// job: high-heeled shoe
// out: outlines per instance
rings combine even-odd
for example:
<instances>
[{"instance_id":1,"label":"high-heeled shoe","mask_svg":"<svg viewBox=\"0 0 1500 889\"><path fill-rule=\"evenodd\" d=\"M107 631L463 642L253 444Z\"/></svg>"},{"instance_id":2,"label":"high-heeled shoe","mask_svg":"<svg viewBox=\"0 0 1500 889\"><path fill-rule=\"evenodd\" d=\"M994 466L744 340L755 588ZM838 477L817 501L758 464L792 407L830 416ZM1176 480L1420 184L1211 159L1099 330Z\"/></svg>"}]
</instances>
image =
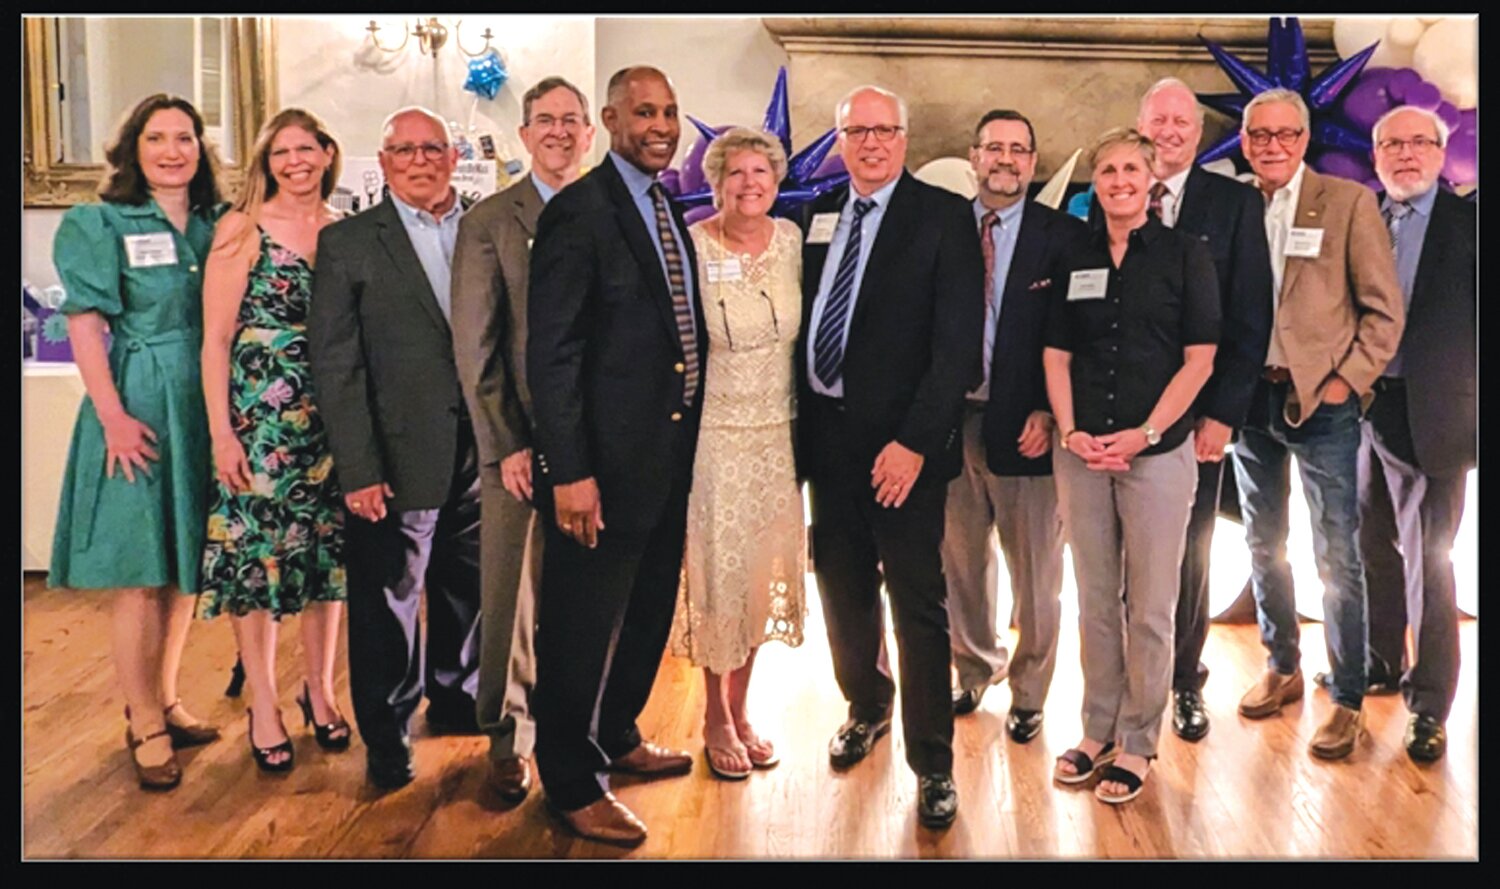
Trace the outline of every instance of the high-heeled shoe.
<instances>
[{"instance_id":1,"label":"high-heeled shoe","mask_svg":"<svg viewBox=\"0 0 1500 889\"><path fill-rule=\"evenodd\" d=\"M295 765L293 744L289 736L283 743L270 747L259 747L254 740L253 733L253 710L247 709L249 720L248 738L252 753L258 767L262 771L272 773L282 773L290 771ZM286 753L286 758L279 762L271 762L270 757L279 753Z\"/></svg>"},{"instance_id":2,"label":"high-heeled shoe","mask_svg":"<svg viewBox=\"0 0 1500 889\"><path fill-rule=\"evenodd\" d=\"M172 746L174 750L207 744L220 738L221 734L217 726L199 722L188 724L175 724L171 717L172 712L183 705L180 698L163 710L166 726L165 730L170 737ZM128 723L132 715L128 704L125 708L125 717Z\"/></svg>"},{"instance_id":3,"label":"high-heeled shoe","mask_svg":"<svg viewBox=\"0 0 1500 889\"><path fill-rule=\"evenodd\" d=\"M302 694L296 698L304 719L304 725L312 727L317 743L322 749L332 751L342 751L349 747L352 733L346 720L340 714L333 723L321 724L316 721L310 697L310 688L305 681ZM335 735L336 731L343 734Z\"/></svg>"},{"instance_id":4,"label":"high-heeled shoe","mask_svg":"<svg viewBox=\"0 0 1500 889\"><path fill-rule=\"evenodd\" d=\"M127 726L126 739L132 762L140 787L144 790L161 791L173 789L181 783L182 771L174 753L165 763L147 766L139 760L137 751L143 745L151 740L170 735L167 730L156 731L138 739L133 735L133 731Z\"/></svg>"}]
</instances>

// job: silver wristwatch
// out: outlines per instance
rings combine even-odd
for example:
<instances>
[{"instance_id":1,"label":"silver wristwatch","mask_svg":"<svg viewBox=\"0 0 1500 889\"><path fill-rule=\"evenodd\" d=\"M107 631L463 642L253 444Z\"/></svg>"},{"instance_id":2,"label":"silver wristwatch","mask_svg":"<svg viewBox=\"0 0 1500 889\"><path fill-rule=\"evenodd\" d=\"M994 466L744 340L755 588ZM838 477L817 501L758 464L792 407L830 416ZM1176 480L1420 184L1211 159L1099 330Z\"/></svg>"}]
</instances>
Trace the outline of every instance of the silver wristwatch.
<instances>
[{"instance_id":1,"label":"silver wristwatch","mask_svg":"<svg viewBox=\"0 0 1500 889\"><path fill-rule=\"evenodd\" d=\"M1143 423L1140 428L1147 440L1148 446L1157 446L1161 441L1161 434L1156 430L1148 423Z\"/></svg>"}]
</instances>

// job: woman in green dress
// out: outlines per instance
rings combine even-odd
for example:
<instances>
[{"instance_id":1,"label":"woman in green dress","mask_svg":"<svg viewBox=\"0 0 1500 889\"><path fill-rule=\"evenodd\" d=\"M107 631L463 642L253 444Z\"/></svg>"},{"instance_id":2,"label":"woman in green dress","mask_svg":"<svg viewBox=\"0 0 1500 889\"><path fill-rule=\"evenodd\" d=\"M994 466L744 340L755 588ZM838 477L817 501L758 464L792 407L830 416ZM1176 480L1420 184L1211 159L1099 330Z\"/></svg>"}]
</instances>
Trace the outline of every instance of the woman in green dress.
<instances>
[{"instance_id":1,"label":"woman in green dress","mask_svg":"<svg viewBox=\"0 0 1500 889\"><path fill-rule=\"evenodd\" d=\"M264 126L250 157L242 197L218 225L204 285L203 385L218 483L207 520L207 544L203 558L204 589L210 598L204 614L231 613L254 705L249 714L249 741L256 764L265 771L286 771L293 767L293 747L280 717L275 662L279 621L285 615L300 614L306 678L297 701L323 749L341 750L349 746L350 729L335 703L333 675L345 590L342 544L343 511L324 429L312 399L306 326L318 232L341 215L326 203L339 179L340 149L322 121L305 110L288 107Z\"/></svg>"},{"instance_id":2,"label":"woman in green dress","mask_svg":"<svg viewBox=\"0 0 1500 889\"><path fill-rule=\"evenodd\" d=\"M216 157L203 138L203 121L189 101L158 93L141 101L129 114L106 154L112 172L99 192L103 203L73 206L64 216L54 242L54 263L68 295L63 305L74 355L87 392L75 425L60 500L48 585L114 591L112 651L127 706L127 742L141 787L164 790L178 785L182 774L173 749L218 738L218 730L191 717L177 696L177 675L198 589L209 476L208 429L199 388L203 273L219 203Z\"/></svg>"}]
</instances>

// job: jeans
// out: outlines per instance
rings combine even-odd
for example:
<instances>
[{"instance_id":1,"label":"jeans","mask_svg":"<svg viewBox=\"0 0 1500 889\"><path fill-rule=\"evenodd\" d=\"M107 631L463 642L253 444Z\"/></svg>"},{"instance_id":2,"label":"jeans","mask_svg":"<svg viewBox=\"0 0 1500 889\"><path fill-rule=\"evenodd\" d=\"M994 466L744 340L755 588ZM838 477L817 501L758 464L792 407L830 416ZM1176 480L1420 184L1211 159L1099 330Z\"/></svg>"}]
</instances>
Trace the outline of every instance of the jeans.
<instances>
[{"instance_id":1,"label":"jeans","mask_svg":"<svg viewBox=\"0 0 1500 889\"><path fill-rule=\"evenodd\" d=\"M1351 395L1342 405L1321 404L1299 427L1287 426L1283 410L1289 384L1260 381L1240 438L1234 447L1234 465L1252 564L1252 583L1262 641L1269 651L1268 666L1282 674L1294 673L1300 666L1299 631L1290 566L1285 556L1288 530L1289 456L1296 456L1311 517L1315 558L1325 586L1323 595L1325 634L1332 677L1331 697L1340 705L1359 710L1367 683L1365 652L1368 632L1368 605L1360 551L1357 467L1361 438L1359 398Z\"/></svg>"}]
</instances>

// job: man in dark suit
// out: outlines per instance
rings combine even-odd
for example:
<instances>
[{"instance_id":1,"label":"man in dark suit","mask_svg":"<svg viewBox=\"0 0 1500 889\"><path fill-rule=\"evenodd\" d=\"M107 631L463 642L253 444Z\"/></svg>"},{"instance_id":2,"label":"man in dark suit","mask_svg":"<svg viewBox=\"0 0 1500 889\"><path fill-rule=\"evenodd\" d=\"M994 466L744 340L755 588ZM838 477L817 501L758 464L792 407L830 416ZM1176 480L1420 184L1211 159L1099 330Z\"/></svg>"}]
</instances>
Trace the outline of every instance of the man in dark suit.
<instances>
[{"instance_id":1,"label":"man in dark suit","mask_svg":"<svg viewBox=\"0 0 1500 889\"><path fill-rule=\"evenodd\" d=\"M608 791L604 769L649 775L687 772L692 757L643 741L635 722L649 695L671 627L684 543L687 501L698 429L706 348L692 246L685 224L655 179L673 158L680 132L676 95L666 76L652 67L631 67L613 74L601 119L611 135L611 152L596 168L552 199L541 216L533 249L528 316L527 368L534 405L536 503L546 528L537 649L538 766L550 802L570 827L585 837L628 845L644 841L647 828Z\"/></svg>"},{"instance_id":2,"label":"man in dark suit","mask_svg":"<svg viewBox=\"0 0 1500 889\"><path fill-rule=\"evenodd\" d=\"M889 727L895 690L886 658L880 590L882 578L889 593L900 654L904 733L908 763L919 776L919 817L924 825L946 828L957 814L957 798L952 779L952 709L949 686L950 645L940 551L947 482L957 475L962 457L958 428L964 393L980 381L984 265L969 204L952 193L919 182L905 171L907 112L902 99L877 87L860 87L835 106L840 146L851 185L822 197L810 209L804 252L802 345L799 351L799 469L811 482L813 553L837 680L849 706L849 716L830 743L830 760L838 768L859 762Z\"/></svg>"},{"instance_id":3,"label":"man in dark suit","mask_svg":"<svg viewBox=\"0 0 1500 889\"><path fill-rule=\"evenodd\" d=\"M1192 164L1203 130L1203 113L1192 90L1180 80L1168 77L1154 84L1141 99L1137 127L1157 148L1150 205L1164 224L1198 237L1213 253L1222 304L1222 331L1213 374L1196 399L1195 451L1200 465L1197 492L1187 529L1175 628L1173 731L1180 737L1193 742L1207 735L1209 723L1201 692L1209 672L1201 660L1210 622L1209 595L1210 555L1227 444L1244 421L1264 362L1273 316L1272 274L1264 222L1264 200L1253 187L1204 170Z\"/></svg>"},{"instance_id":4,"label":"man in dark suit","mask_svg":"<svg viewBox=\"0 0 1500 889\"><path fill-rule=\"evenodd\" d=\"M1437 178L1445 162L1446 125L1432 111L1404 106L1385 115L1374 127L1375 169L1386 190L1380 201L1393 240L1398 276L1406 302L1407 321L1398 350L1375 384L1376 397L1365 417L1360 465L1361 536L1370 613L1369 648L1371 674L1400 675L1400 686L1411 715L1404 741L1410 758L1426 763L1442 758L1447 745L1444 724L1454 700L1459 673L1458 617L1454 572L1449 556L1464 507L1466 472L1476 464L1477 231L1475 207L1438 187ZM1404 639L1409 624L1414 645L1408 658Z\"/></svg>"},{"instance_id":5,"label":"man in dark suit","mask_svg":"<svg viewBox=\"0 0 1500 889\"><path fill-rule=\"evenodd\" d=\"M979 192L972 206L986 268L982 383L967 395L963 424L963 470L948 486L942 553L958 687L954 692L954 711L960 715L975 711L987 686L1008 674L1012 700L1006 724L1010 738L1023 744L1040 732L1043 706L1055 665L1060 616L1063 538L1050 452L1054 426L1047 397L1041 357L1047 309L1059 283L1068 279L1059 262L1087 229L1077 219L1025 199L1036 169L1035 136L1029 119L1015 111L994 110L980 118L970 155ZM1004 553L1020 634L1013 661L996 633L996 569L992 539L997 532Z\"/></svg>"},{"instance_id":6,"label":"man in dark suit","mask_svg":"<svg viewBox=\"0 0 1500 889\"><path fill-rule=\"evenodd\" d=\"M439 731L474 731L479 629L479 486L473 433L456 374L450 325L450 259L462 209L450 179L457 156L443 120L424 108L406 108L393 114L384 125L379 160L389 188L389 198L359 215L327 227L320 235L308 335L317 404L326 424L338 478L351 517L346 527L351 692L359 728L368 750L368 778L382 788L400 787L412 779L408 723L426 690L428 724ZM428 597L425 659L419 629L420 592Z\"/></svg>"},{"instance_id":7,"label":"man in dark suit","mask_svg":"<svg viewBox=\"0 0 1500 889\"><path fill-rule=\"evenodd\" d=\"M589 121L587 101L578 89L560 77L547 77L535 84L522 98L523 123L518 132L531 160L531 173L507 189L476 204L461 220L453 261L454 346L461 383L472 416L479 455L483 517L481 535L483 591L477 723L490 737L490 784L503 799L518 803L530 790L535 728L531 705L536 670L534 656L535 584L540 575L541 532L530 504L532 495L531 398L525 375L526 314L530 248L543 207L559 190L579 178L581 161L592 146L594 129Z\"/></svg>"}]
</instances>

